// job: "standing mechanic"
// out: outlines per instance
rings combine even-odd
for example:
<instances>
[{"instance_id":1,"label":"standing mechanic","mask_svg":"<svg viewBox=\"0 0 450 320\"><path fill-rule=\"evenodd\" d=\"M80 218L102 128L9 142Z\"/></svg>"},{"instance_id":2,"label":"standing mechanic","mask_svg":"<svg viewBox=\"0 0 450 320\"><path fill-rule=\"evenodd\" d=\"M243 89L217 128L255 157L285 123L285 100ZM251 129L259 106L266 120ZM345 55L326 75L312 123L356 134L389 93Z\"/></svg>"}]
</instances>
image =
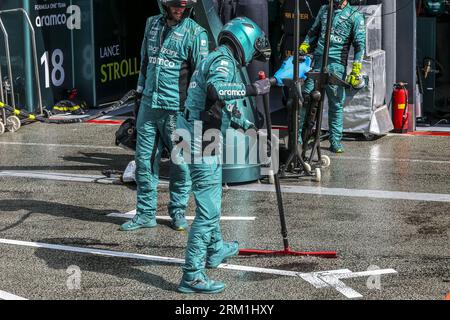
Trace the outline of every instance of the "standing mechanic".
<instances>
[{"instance_id":1,"label":"standing mechanic","mask_svg":"<svg viewBox=\"0 0 450 320\"><path fill-rule=\"evenodd\" d=\"M181 114L187 95L187 91L192 74L201 61L208 55L208 37L207 32L189 17L197 0L161 0L165 13L161 15L150 17L147 22L141 51L142 59L137 91L142 95L137 121L136 177L137 187L137 213L134 219L121 226L121 231L131 231L143 228L152 228L157 226L156 218L157 202L157 188L159 180L159 162L164 145L171 151L173 147L172 136L176 128L177 117ZM189 227L185 217L185 213L188 204L191 184L187 165L175 165L172 161L170 176L170 196L169 213L172 219L172 228L181 232Z\"/></svg>"},{"instance_id":2,"label":"standing mechanic","mask_svg":"<svg viewBox=\"0 0 450 320\"><path fill-rule=\"evenodd\" d=\"M240 74L241 68L246 66L254 59L267 62L271 54L270 45L264 33L257 24L247 18L236 18L224 26L219 36L219 47L204 60L194 74L189 89L184 116L178 118L177 133L181 138L179 146L184 144L178 155L178 159L188 162L193 185L193 191L196 203L196 218L191 227L186 253L186 260L183 270L184 274L178 290L183 293L218 293L224 291L225 285L221 282L210 280L205 273L205 268L216 268L227 259L238 254L239 246L237 242L225 243L222 239L220 223L222 196L222 170L220 152L214 152L210 146L215 143L218 150L222 149L222 137L226 122L223 116L227 114L226 102L233 100L270 93L270 80L260 80L251 85L246 85L242 82Z\"/></svg>"},{"instance_id":3,"label":"standing mechanic","mask_svg":"<svg viewBox=\"0 0 450 320\"><path fill-rule=\"evenodd\" d=\"M362 62L364 56L366 44L366 33L364 16L349 4L348 0L333 0L335 6L330 43L329 58L329 72L333 73L347 82L355 88L360 88L364 81L361 76ZM329 105L330 151L336 153L343 153L344 149L341 143L343 137L344 115L344 104L346 96L344 87L335 85L328 85L326 89ZM327 4L321 7L316 19L305 40L300 47L300 51L305 54L310 50L311 46L317 45L314 55L314 71L321 71L327 24ZM314 80L308 80L305 85L304 92L305 106L300 113L300 132L299 137L302 137L302 131L306 115L309 111L310 94L314 89ZM355 53L354 58L352 73L345 79L349 53L351 44L353 45Z\"/></svg>"}]
</instances>

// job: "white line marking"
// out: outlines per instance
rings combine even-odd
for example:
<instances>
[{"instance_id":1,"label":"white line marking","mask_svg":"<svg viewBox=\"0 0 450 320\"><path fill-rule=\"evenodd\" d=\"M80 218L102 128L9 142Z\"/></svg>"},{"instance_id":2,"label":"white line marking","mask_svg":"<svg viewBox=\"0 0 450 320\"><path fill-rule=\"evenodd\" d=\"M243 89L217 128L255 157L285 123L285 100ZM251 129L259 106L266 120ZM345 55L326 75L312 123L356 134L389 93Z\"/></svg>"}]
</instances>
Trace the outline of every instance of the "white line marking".
<instances>
[{"instance_id":1,"label":"white line marking","mask_svg":"<svg viewBox=\"0 0 450 320\"><path fill-rule=\"evenodd\" d=\"M450 164L450 161L438 160L429 160L411 159L407 159L387 158L359 157L347 156L330 156L330 158L337 160L355 160L360 161L381 162L403 162L420 163L441 164L446 165Z\"/></svg>"},{"instance_id":2,"label":"white line marking","mask_svg":"<svg viewBox=\"0 0 450 320\"><path fill-rule=\"evenodd\" d=\"M343 272L342 274L336 273L332 275L341 280L344 279L348 279L361 277L365 277L378 276L388 274L397 274L397 271L396 271L392 269L388 269L384 270L374 270L362 272L350 273Z\"/></svg>"},{"instance_id":3,"label":"white line marking","mask_svg":"<svg viewBox=\"0 0 450 320\"><path fill-rule=\"evenodd\" d=\"M222 222L223 221L255 221L257 217L250 217L230 216L226 216L221 217ZM136 210L135 210L128 213L113 213L106 216L111 217L128 219L132 219L134 218L136 214ZM172 221L171 217L167 216L156 216L157 221L158 220L167 221ZM187 221L192 221L196 218L192 216L186 216Z\"/></svg>"},{"instance_id":4,"label":"white line marking","mask_svg":"<svg viewBox=\"0 0 450 320\"><path fill-rule=\"evenodd\" d=\"M47 172L29 171L0 171L0 177L5 177L28 178L45 180L62 181L78 182L89 183L93 183L112 184L117 181L117 179L111 178L107 178L106 176L86 175L78 174L56 173Z\"/></svg>"},{"instance_id":5,"label":"white line marking","mask_svg":"<svg viewBox=\"0 0 450 320\"><path fill-rule=\"evenodd\" d=\"M66 246L67 245L58 245L32 242L12 240L4 239L0 239L0 243L5 244L22 246L36 248L41 248L55 250L78 253L90 254L104 256L136 259L152 261L157 262L163 262L175 264L184 264L184 260L173 258L153 256L146 255L140 254L119 252L106 250L86 248Z\"/></svg>"},{"instance_id":6,"label":"white line marking","mask_svg":"<svg viewBox=\"0 0 450 320\"><path fill-rule=\"evenodd\" d=\"M17 301L28 300L22 297L17 296L7 292L0 290L0 300L6 300Z\"/></svg>"},{"instance_id":7,"label":"white line marking","mask_svg":"<svg viewBox=\"0 0 450 320\"><path fill-rule=\"evenodd\" d=\"M317 288L325 288L329 287L329 284L322 279L321 276L325 276L335 274L343 274L350 273L352 272L348 269L345 269L341 270L330 271L320 272L316 272L305 275L305 277L302 277L304 280L312 284Z\"/></svg>"},{"instance_id":8,"label":"white line marking","mask_svg":"<svg viewBox=\"0 0 450 320\"><path fill-rule=\"evenodd\" d=\"M122 148L114 146L109 146L87 145L83 145L61 144L55 144L35 143L13 142L0 142L0 145L21 146L35 146L50 147L55 148L59 147L64 148L75 148L80 149L78 148L87 149L114 149L123 150Z\"/></svg>"},{"instance_id":9,"label":"white line marking","mask_svg":"<svg viewBox=\"0 0 450 320\"><path fill-rule=\"evenodd\" d=\"M289 194L309 194L327 196L340 196L345 197L368 198L418 201L433 202L450 202L450 194L425 193L386 191L358 189L330 188L299 186L290 186L286 185L281 187L283 192ZM63 181L90 183L112 184L118 181L114 178L108 178L104 176L95 176L76 174L57 173L29 171L0 171L0 177L13 177ZM229 190L255 192L275 192L272 185L251 184L242 186L232 186L228 188ZM160 180L160 187L166 187L170 184L166 181Z\"/></svg>"},{"instance_id":10,"label":"white line marking","mask_svg":"<svg viewBox=\"0 0 450 320\"><path fill-rule=\"evenodd\" d=\"M334 188L311 187L303 186L292 186L286 185L281 187L283 192L289 194L309 194L327 196L340 196L345 197L368 198L382 199L405 200L433 202L450 202L450 194L425 193L405 192L356 189ZM63 181L90 183L113 184L119 181L114 178L108 178L104 176L74 174L47 172L25 171L0 171L0 177L13 177ZM275 192L273 185L253 184L241 186L232 186L228 188L229 190L255 192ZM161 179L159 187L168 187L170 183Z\"/></svg>"},{"instance_id":11,"label":"white line marking","mask_svg":"<svg viewBox=\"0 0 450 320\"><path fill-rule=\"evenodd\" d=\"M448 127L417 127L416 130L418 132L450 132L450 128Z\"/></svg>"},{"instance_id":12,"label":"white line marking","mask_svg":"<svg viewBox=\"0 0 450 320\"><path fill-rule=\"evenodd\" d=\"M352 299L362 298L363 296L359 293L354 290L341 281L343 279L347 279L363 277L379 276L389 274L397 274L397 271L390 269L384 270L377 270L361 272L354 273L350 272L346 272L340 273L336 272L331 274L320 273L317 275L319 279L326 283L328 285L334 288L339 292L347 297L347 298Z\"/></svg>"},{"instance_id":13,"label":"white line marking","mask_svg":"<svg viewBox=\"0 0 450 320\"><path fill-rule=\"evenodd\" d=\"M360 161L383 162L406 162L419 163L442 164L450 164L450 161L440 160L432 160L410 159L386 158L360 157L345 156L330 156L330 158L338 160L356 160ZM21 146L37 146L55 148L61 148L94 149L102 149L123 150L122 148L115 146L86 145L64 144L54 144L36 143L14 142L0 142L0 145Z\"/></svg>"},{"instance_id":14,"label":"white line marking","mask_svg":"<svg viewBox=\"0 0 450 320\"><path fill-rule=\"evenodd\" d=\"M353 273L348 269L329 271L310 273L303 273L292 271L236 265L223 264L218 267L222 269L277 275L300 278L311 284L316 288L323 288L332 287L350 299L363 297L360 294L339 281L339 279L361 277L367 277L374 275L396 274L397 272L393 269L369 271L360 273ZM122 258L137 259L156 262L162 262L172 264L183 265L185 261L181 259L167 257L153 256L141 254L86 248L74 247L69 246L39 243L4 239L0 239L1 244L22 246L36 248L40 248L63 251L70 252Z\"/></svg>"},{"instance_id":15,"label":"white line marking","mask_svg":"<svg viewBox=\"0 0 450 320\"><path fill-rule=\"evenodd\" d=\"M421 193L409 192L386 191L357 189L331 188L296 186L282 186L282 190L284 193L297 194L310 194L330 196L341 196L346 197L367 198L388 199L403 200L408 200L432 202L450 202L450 194ZM275 192L273 185L250 184L252 185L248 185L235 187L230 187L231 190L255 192Z\"/></svg>"},{"instance_id":16,"label":"white line marking","mask_svg":"<svg viewBox=\"0 0 450 320\"><path fill-rule=\"evenodd\" d=\"M321 279L332 287L339 292L345 296L349 299L354 299L361 298L364 296L359 293L353 289L349 287L333 275L328 275L324 276L320 276Z\"/></svg>"}]
</instances>

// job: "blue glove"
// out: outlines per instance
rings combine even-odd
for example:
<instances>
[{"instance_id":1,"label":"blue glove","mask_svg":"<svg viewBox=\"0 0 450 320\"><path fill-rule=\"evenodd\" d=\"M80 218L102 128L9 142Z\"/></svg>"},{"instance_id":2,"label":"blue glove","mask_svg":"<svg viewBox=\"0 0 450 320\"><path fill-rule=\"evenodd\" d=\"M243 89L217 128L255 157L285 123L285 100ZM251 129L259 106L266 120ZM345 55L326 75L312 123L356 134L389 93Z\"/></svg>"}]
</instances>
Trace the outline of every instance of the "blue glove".
<instances>
[{"instance_id":1,"label":"blue glove","mask_svg":"<svg viewBox=\"0 0 450 320\"><path fill-rule=\"evenodd\" d=\"M293 64L294 60L293 55L284 61L280 69L276 73L274 77L277 81L277 86L284 87L283 79L288 79L293 80L294 72L294 66ZM304 60L299 66L299 78L306 80L306 75L311 69L312 59L308 56L304 56Z\"/></svg>"}]
</instances>

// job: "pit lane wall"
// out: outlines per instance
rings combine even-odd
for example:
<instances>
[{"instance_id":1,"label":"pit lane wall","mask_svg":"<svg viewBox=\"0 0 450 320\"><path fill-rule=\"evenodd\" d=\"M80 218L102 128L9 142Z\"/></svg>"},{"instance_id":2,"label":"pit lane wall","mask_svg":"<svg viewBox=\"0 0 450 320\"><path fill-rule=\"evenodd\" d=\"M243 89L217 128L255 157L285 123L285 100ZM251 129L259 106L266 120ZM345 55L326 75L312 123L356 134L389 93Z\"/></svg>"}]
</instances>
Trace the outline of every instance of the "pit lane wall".
<instances>
[{"instance_id":1,"label":"pit lane wall","mask_svg":"<svg viewBox=\"0 0 450 320\"><path fill-rule=\"evenodd\" d=\"M29 15L36 33L37 47L37 55L44 106L51 107L55 102L64 98L66 90L78 88L79 98L86 101L89 106L96 106L119 99L126 92L136 86L139 71L140 57L140 47L147 17L159 13L157 1L133 0L132 2L119 0L5 0L0 2L0 11L17 8L24 8ZM22 15L17 13L6 13L1 15L9 36L15 96L18 106L29 111L35 111L37 94L36 82L33 77L33 59L31 47L31 34ZM7 75L7 61L5 52L4 37L0 41L0 60L3 76Z\"/></svg>"}]
</instances>

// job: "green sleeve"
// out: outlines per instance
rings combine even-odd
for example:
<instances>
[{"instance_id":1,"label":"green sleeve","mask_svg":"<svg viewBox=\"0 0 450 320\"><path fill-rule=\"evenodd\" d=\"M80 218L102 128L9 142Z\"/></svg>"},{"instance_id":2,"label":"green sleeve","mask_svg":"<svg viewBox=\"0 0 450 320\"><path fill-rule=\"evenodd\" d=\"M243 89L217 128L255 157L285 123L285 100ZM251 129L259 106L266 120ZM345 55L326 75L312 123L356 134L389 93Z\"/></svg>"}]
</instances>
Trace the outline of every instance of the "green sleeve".
<instances>
[{"instance_id":1,"label":"green sleeve","mask_svg":"<svg viewBox=\"0 0 450 320\"><path fill-rule=\"evenodd\" d=\"M327 10L327 6L326 5L321 7L314 23L307 35L304 42L309 44L311 45L315 45L320 37L321 33L322 26L321 22L324 14Z\"/></svg>"},{"instance_id":2,"label":"green sleeve","mask_svg":"<svg viewBox=\"0 0 450 320\"><path fill-rule=\"evenodd\" d=\"M203 29L196 37L193 44L192 49L192 54L194 69L197 69L199 66L201 61L207 57L209 53L209 41L207 32Z\"/></svg>"},{"instance_id":3,"label":"green sleeve","mask_svg":"<svg viewBox=\"0 0 450 320\"><path fill-rule=\"evenodd\" d=\"M234 78L235 67L233 62L229 58L222 57L215 60L211 65L208 72L207 84L208 92L211 93L210 90L214 91L210 97L215 96L217 100L226 101L245 98L247 95L247 88L245 84L241 82L237 83L232 82Z\"/></svg>"},{"instance_id":4,"label":"green sleeve","mask_svg":"<svg viewBox=\"0 0 450 320\"><path fill-rule=\"evenodd\" d=\"M354 61L357 62L362 62L363 59L365 54L366 46L366 32L365 19L363 15L359 14L358 14L355 19L353 27L353 45L355 53Z\"/></svg>"},{"instance_id":5,"label":"green sleeve","mask_svg":"<svg viewBox=\"0 0 450 320\"><path fill-rule=\"evenodd\" d=\"M145 29L144 37L141 48L141 59L140 70L137 89L138 92L143 92L143 91L145 87L147 68L148 64L147 43L147 38L148 30L150 27L152 18L148 18Z\"/></svg>"}]
</instances>

